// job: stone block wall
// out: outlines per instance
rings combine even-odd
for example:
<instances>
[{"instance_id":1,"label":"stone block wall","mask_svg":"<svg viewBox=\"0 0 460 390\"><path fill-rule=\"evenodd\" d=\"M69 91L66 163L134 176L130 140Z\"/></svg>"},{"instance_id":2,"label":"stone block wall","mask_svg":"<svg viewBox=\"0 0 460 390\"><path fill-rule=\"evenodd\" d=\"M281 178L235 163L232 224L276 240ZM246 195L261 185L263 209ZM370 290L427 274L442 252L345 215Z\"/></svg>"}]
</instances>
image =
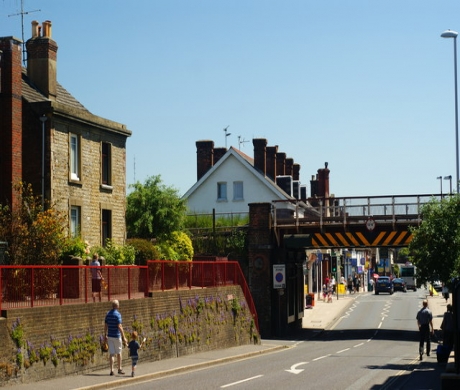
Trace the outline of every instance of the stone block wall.
<instances>
[{"instance_id":1,"label":"stone block wall","mask_svg":"<svg viewBox=\"0 0 460 390\"><path fill-rule=\"evenodd\" d=\"M261 342L240 286L227 286L229 287L169 291L153 294L149 298L121 301L120 306L125 331L128 335L135 329L140 335L147 338L146 345L139 355L141 360L159 360L177 357L198 352ZM0 351L0 386L8 384L24 383L72 374L78 374L108 367L107 354L100 347L100 341L104 331L104 317L112 305L108 302L9 310L2 313L0 320L0 338L5 341ZM21 325L23 349L19 349L12 337L12 328ZM68 357L67 352L72 349L72 341L80 340L86 351L93 350L91 354L74 350ZM46 347L51 351L48 360L40 358L31 363L34 350L36 356L43 355ZM123 351L124 365L130 364L126 347ZM17 358L21 351L22 359ZM55 365L52 360L53 354L55 358Z\"/></svg>"},{"instance_id":2,"label":"stone block wall","mask_svg":"<svg viewBox=\"0 0 460 390\"><path fill-rule=\"evenodd\" d=\"M112 240L118 244L123 244L125 239L126 170L126 136L87 125L69 121L64 118L54 121L51 167L53 174L51 185L51 198L56 201L56 207L66 215L69 214L70 205L81 206L81 234L83 239L88 241L92 245L102 245L101 230L101 209L107 209L112 211ZM79 135L81 142L81 180L77 183L69 182L69 133ZM111 172L112 184L108 187L102 186L101 179L101 145L101 141L111 143Z\"/></svg>"}]
</instances>

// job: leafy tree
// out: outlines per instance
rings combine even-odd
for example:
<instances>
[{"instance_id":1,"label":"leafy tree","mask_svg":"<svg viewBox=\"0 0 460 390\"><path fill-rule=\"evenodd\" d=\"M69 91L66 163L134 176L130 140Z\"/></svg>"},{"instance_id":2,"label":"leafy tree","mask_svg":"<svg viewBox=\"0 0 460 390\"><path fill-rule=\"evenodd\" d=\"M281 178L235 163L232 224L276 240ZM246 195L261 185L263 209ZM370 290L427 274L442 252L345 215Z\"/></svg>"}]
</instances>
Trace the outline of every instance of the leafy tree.
<instances>
[{"instance_id":1,"label":"leafy tree","mask_svg":"<svg viewBox=\"0 0 460 390\"><path fill-rule=\"evenodd\" d=\"M457 195L444 198L440 201L433 199L422 207L422 223L417 227L409 228L413 234L413 238L409 246L409 250L414 263L417 267L418 278L421 283L432 282L435 278L447 283L451 278L460 276L460 197L457 193Z\"/></svg>"},{"instance_id":2,"label":"leafy tree","mask_svg":"<svg viewBox=\"0 0 460 390\"><path fill-rule=\"evenodd\" d=\"M14 185L14 194L18 199L17 203L19 206L13 209L10 205L0 205L0 240L8 241L8 256L10 264L32 265L49 264L58 264L61 253L61 249L65 241L65 217L51 207L43 210L41 197L33 195L32 185L20 182Z\"/></svg>"},{"instance_id":3,"label":"leafy tree","mask_svg":"<svg viewBox=\"0 0 460 390\"><path fill-rule=\"evenodd\" d=\"M126 221L128 237L132 237L149 239L153 238L164 239L170 237L173 232L183 230L184 223L186 216L186 201L180 198L177 190L172 187L168 187L163 184L159 175L148 178L143 185L139 182L129 186L134 189L127 197Z\"/></svg>"}]
</instances>

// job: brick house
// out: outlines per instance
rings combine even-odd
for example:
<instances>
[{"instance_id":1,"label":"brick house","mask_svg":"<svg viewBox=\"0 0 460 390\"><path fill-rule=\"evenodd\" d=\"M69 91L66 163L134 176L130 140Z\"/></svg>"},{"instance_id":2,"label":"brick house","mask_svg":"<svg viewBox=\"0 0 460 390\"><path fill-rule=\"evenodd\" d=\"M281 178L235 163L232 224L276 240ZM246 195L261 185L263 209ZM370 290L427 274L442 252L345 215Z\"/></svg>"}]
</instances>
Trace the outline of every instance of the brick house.
<instances>
[{"instance_id":1,"label":"brick house","mask_svg":"<svg viewBox=\"0 0 460 390\"><path fill-rule=\"evenodd\" d=\"M14 202L12 184L21 181L32 184L35 194L40 195L68 217L67 229L70 236L80 235L92 245L102 245L107 237L120 244L124 243L126 234L125 219L126 181L126 142L131 133L124 125L96 116L89 111L57 82L57 44L51 37L51 21L44 21L41 27L35 20L32 24L32 37L26 42L27 54L27 68L22 68L22 41L14 37L0 37L0 204Z\"/></svg>"}]
</instances>

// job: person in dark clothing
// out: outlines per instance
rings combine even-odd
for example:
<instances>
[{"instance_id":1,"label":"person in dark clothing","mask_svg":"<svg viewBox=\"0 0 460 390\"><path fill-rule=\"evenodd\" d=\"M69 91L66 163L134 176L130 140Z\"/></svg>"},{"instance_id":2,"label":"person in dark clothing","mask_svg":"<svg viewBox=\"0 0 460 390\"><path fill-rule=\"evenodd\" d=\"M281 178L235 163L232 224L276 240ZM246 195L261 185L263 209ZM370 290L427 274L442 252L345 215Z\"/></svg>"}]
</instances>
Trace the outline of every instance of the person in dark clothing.
<instances>
[{"instance_id":1,"label":"person in dark clothing","mask_svg":"<svg viewBox=\"0 0 460 390\"><path fill-rule=\"evenodd\" d=\"M420 360L422 360L424 348L424 344L426 340L426 350L427 356L430 356L431 347L430 334L430 326L431 328L431 334L434 334L434 330L432 320L432 312L428 308L428 300L423 300L423 306L418 312L416 316L417 323L419 330L420 339L419 344L419 352Z\"/></svg>"},{"instance_id":2,"label":"person in dark clothing","mask_svg":"<svg viewBox=\"0 0 460 390\"><path fill-rule=\"evenodd\" d=\"M441 326L441 328L443 332L443 344L451 349L454 343L454 326L453 309L451 304L447 304L447 310L444 314L443 319Z\"/></svg>"}]
</instances>

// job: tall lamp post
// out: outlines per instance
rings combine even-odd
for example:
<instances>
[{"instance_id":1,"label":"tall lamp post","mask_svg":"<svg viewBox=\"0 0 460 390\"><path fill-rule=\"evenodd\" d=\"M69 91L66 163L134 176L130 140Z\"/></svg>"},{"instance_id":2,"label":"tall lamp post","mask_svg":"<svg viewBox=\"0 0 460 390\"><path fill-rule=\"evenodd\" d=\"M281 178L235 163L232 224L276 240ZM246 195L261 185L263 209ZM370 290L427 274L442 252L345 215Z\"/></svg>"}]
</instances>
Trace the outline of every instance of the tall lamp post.
<instances>
[{"instance_id":1,"label":"tall lamp post","mask_svg":"<svg viewBox=\"0 0 460 390\"><path fill-rule=\"evenodd\" d=\"M442 194L443 196L442 189L442 181L443 177L442 176L438 176L437 179L440 180L440 184L441 198L442 200Z\"/></svg>"},{"instance_id":2,"label":"tall lamp post","mask_svg":"<svg viewBox=\"0 0 460 390\"><path fill-rule=\"evenodd\" d=\"M450 176L446 176L445 175L444 180L449 180L450 187L450 191L449 194L452 195L452 175L448 175Z\"/></svg>"},{"instance_id":3,"label":"tall lamp post","mask_svg":"<svg viewBox=\"0 0 460 390\"><path fill-rule=\"evenodd\" d=\"M457 195L459 192L459 151L458 128L458 105L457 82L457 46L456 41L458 34L458 32L451 30L447 30L441 34L441 38L453 38L454 42L454 72L455 94L455 123L456 145L456 183Z\"/></svg>"}]
</instances>

